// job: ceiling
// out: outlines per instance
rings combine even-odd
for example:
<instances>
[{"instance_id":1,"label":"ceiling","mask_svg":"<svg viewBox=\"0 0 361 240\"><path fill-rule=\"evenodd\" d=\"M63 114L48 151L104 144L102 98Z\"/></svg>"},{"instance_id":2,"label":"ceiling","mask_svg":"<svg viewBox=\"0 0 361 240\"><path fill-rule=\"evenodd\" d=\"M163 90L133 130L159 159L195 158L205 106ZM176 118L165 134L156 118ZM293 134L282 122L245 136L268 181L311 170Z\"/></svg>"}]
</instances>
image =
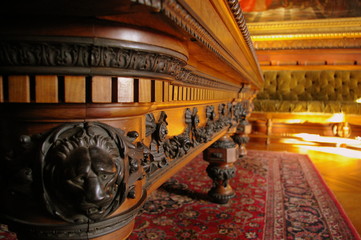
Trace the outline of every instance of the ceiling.
<instances>
[{"instance_id":1,"label":"ceiling","mask_svg":"<svg viewBox=\"0 0 361 240\"><path fill-rule=\"evenodd\" d=\"M262 69L332 69L336 68L361 69L361 0L240 0L240 4L243 10L249 31Z\"/></svg>"},{"instance_id":2,"label":"ceiling","mask_svg":"<svg viewBox=\"0 0 361 240\"><path fill-rule=\"evenodd\" d=\"M252 23L259 22L282 21L288 21L311 20L319 19L340 18L361 17L361 1L357 0L241 0L240 2L247 22Z\"/></svg>"}]
</instances>

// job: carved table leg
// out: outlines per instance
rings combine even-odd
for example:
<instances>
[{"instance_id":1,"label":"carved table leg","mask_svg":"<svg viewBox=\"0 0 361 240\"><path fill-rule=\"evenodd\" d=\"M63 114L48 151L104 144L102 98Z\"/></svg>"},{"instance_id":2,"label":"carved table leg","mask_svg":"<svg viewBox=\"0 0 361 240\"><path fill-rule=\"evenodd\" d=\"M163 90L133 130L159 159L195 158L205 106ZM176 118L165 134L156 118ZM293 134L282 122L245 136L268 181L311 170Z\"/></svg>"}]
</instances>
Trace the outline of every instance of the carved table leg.
<instances>
[{"instance_id":1,"label":"carved table leg","mask_svg":"<svg viewBox=\"0 0 361 240\"><path fill-rule=\"evenodd\" d=\"M230 136L230 134L227 134L221 138L210 147L204 151L204 159L209 162L209 166L207 168L207 172L209 176L213 181L213 186L208 193L214 202L222 204L226 203L236 195L229 183L229 180L235 176L235 172L236 170L233 164L238 158L238 147L235 143Z\"/></svg>"},{"instance_id":2,"label":"carved table leg","mask_svg":"<svg viewBox=\"0 0 361 240\"><path fill-rule=\"evenodd\" d=\"M251 132L251 125L245 117L240 121L240 122L237 127L236 133L232 136L233 140L239 145L239 156L242 157L246 155L247 154L246 145L249 141L249 136L248 136Z\"/></svg>"},{"instance_id":3,"label":"carved table leg","mask_svg":"<svg viewBox=\"0 0 361 240\"><path fill-rule=\"evenodd\" d=\"M344 137L346 138L350 136L351 134L351 128L348 122L341 122L334 124L332 127L332 129L334 136L340 137Z\"/></svg>"},{"instance_id":4,"label":"carved table leg","mask_svg":"<svg viewBox=\"0 0 361 240\"><path fill-rule=\"evenodd\" d=\"M270 140L272 132L272 128L273 122L272 124L272 119L267 119L266 126L267 128L266 133L267 137L266 144L268 145L270 144Z\"/></svg>"}]
</instances>

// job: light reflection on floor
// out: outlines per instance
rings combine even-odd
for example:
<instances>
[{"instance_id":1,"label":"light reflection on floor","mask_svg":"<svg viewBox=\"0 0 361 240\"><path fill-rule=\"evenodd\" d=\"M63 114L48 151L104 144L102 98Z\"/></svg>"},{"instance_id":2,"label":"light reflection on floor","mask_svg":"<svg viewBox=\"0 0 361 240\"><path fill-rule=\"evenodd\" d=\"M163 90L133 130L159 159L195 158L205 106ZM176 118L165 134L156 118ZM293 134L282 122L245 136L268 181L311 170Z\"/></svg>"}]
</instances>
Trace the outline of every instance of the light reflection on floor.
<instances>
[{"instance_id":1,"label":"light reflection on floor","mask_svg":"<svg viewBox=\"0 0 361 240\"><path fill-rule=\"evenodd\" d=\"M361 159L361 141L358 139L354 139L334 137L326 137L314 134L300 133L302 134L294 134L291 136L296 138L282 139L281 143L292 144L298 147L302 152L307 153L308 150L316 151L320 152L336 154L352 158L357 158Z\"/></svg>"}]
</instances>

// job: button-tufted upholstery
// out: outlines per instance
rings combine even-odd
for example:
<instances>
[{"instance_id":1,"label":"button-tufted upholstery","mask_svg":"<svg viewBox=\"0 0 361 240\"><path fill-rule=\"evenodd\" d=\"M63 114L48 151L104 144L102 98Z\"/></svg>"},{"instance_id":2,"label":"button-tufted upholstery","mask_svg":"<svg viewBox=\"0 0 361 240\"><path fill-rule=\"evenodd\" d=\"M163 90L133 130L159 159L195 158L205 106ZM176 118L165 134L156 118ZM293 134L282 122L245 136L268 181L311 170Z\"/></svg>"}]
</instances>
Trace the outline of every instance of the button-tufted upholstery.
<instances>
[{"instance_id":1,"label":"button-tufted upholstery","mask_svg":"<svg viewBox=\"0 0 361 240\"><path fill-rule=\"evenodd\" d=\"M254 111L265 112L306 112L329 113L336 113L343 112L346 114L361 114L361 104L354 101L361 97L361 71L337 71L325 70L323 71L270 71L264 72L264 77L265 81L264 86L258 94L254 102L255 107Z\"/></svg>"}]
</instances>

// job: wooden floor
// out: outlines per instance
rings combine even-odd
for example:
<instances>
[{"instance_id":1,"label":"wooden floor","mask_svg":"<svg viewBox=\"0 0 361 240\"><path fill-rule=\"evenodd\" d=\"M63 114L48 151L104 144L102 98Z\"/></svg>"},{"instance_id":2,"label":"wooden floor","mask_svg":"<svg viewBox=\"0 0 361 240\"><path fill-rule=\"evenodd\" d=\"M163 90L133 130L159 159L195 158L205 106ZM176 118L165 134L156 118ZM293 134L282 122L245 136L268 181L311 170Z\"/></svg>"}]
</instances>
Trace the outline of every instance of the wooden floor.
<instances>
[{"instance_id":1,"label":"wooden floor","mask_svg":"<svg viewBox=\"0 0 361 240\"><path fill-rule=\"evenodd\" d=\"M281 138L266 145L264 139L251 139L247 146L247 149L252 149L276 151L284 151L308 154L323 177L325 181L336 197L350 219L352 223L361 236L361 150L338 147L332 144L317 144L298 140L292 144L290 140L286 144Z\"/></svg>"}]
</instances>

